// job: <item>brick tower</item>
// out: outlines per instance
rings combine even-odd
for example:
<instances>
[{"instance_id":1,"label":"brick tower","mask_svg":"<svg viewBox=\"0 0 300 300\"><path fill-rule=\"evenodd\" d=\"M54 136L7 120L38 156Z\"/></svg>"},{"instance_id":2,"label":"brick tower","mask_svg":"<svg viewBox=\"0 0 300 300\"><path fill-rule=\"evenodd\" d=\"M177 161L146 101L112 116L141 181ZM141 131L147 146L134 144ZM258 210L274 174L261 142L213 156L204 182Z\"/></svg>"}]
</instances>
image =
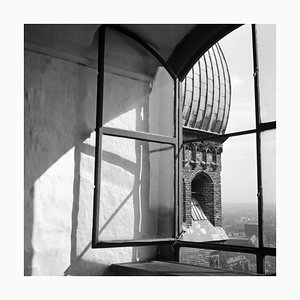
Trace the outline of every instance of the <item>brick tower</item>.
<instances>
[{"instance_id":1,"label":"brick tower","mask_svg":"<svg viewBox=\"0 0 300 300\"><path fill-rule=\"evenodd\" d=\"M231 89L229 72L225 58L220 46L215 43L199 60L190 71L184 80L182 86L183 110L182 116L183 124L183 138L184 142L183 157L183 201L182 206L183 216L184 240L199 241L221 240L228 239L226 234L222 227L221 179L221 156L225 139L220 135L225 133L229 115L231 98ZM193 142L196 138L197 142Z\"/></svg>"}]
</instances>

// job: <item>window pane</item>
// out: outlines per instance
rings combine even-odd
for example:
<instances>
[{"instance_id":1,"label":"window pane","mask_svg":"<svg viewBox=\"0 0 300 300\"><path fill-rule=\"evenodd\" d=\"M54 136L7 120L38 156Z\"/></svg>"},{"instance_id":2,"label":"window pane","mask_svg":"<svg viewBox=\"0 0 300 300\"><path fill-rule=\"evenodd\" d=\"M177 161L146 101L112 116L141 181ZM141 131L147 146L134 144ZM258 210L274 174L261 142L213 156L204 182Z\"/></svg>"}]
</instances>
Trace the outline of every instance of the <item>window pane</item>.
<instances>
[{"instance_id":1,"label":"window pane","mask_svg":"<svg viewBox=\"0 0 300 300\"><path fill-rule=\"evenodd\" d=\"M106 34L104 63L105 61L104 86L103 117L103 125L109 127L146 132L170 136L174 136L174 81L167 71L155 57L132 39L111 29L107 29Z\"/></svg>"},{"instance_id":2,"label":"window pane","mask_svg":"<svg viewBox=\"0 0 300 300\"><path fill-rule=\"evenodd\" d=\"M181 247L180 250L180 262L183 263L195 265L199 265L219 269L225 269L235 271L249 272L256 273L256 259L255 255L251 254L235 252L223 251L193 248Z\"/></svg>"},{"instance_id":3,"label":"window pane","mask_svg":"<svg viewBox=\"0 0 300 300\"><path fill-rule=\"evenodd\" d=\"M258 57L259 79L260 100L261 108L261 121L264 122L272 121L276 120L276 26L269 24L264 24L262 25L256 25L256 29Z\"/></svg>"},{"instance_id":4,"label":"window pane","mask_svg":"<svg viewBox=\"0 0 300 300\"><path fill-rule=\"evenodd\" d=\"M192 92L193 90L193 79L189 78L187 78L186 81L187 86L186 87L187 90Z\"/></svg>"},{"instance_id":5,"label":"window pane","mask_svg":"<svg viewBox=\"0 0 300 300\"><path fill-rule=\"evenodd\" d=\"M262 171L263 200L264 205L263 210L263 217L264 219L263 224L264 242L264 246L269 247L276 247L276 130L269 130L261 133L261 149Z\"/></svg>"},{"instance_id":6,"label":"window pane","mask_svg":"<svg viewBox=\"0 0 300 300\"><path fill-rule=\"evenodd\" d=\"M99 229L98 234L99 240L105 241L116 240L129 240L159 238L167 238L174 237L174 150L173 146L159 143L139 141L139 140L103 135L102 142L101 183L100 194L99 217Z\"/></svg>"},{"instance_id":7,"label":"window pane","mask_svg":"<svg viewBox=\"0 0 300 300\"><path fill-rule=\"evenodd\" d=\"M230 239L225 243L234 245L256 247L258 246L258 225L257 202L257 180L256 176L257 172L256 167L257 163L256 154L256 138L254 134L236 137L232 137L224 142L222 157L222 171L221 176L222 180L221 184L222 198L223 222L223 227L229 238Z\"/></svg>"},{"instance_id":8,"label":"window pane","mask_svg":"<svg viewBox=\"0 0 300 300\"><path fill-rule=\"evenodd\" d=\"M228 123L226 130L227 133L255 128L255 109L254 92L253 69L252 37L250 25L244 25L229 34L219 41L220 49L217 48L221 54L221 50L224 55L221 55L223 65L223 69L226 69L226 62L229 70L230 82L226 81L226 85L231 87L231 92L226 90L226 101L229 102L229 94L231 93L231 100ZM228 80L228 74L228 73L224 71L225 79Z\"/></svg>"},{"instance_id":9,"label":"window pane","mask_svg":"<svg viewBox=\"0 0 300 300\"><path fill-rule=\"evenodd\" d=\"M184 214L182 219L185 220L182 228L186 231L183 235L183 240L197 242L226 240L227 244L242 246L254 247L258 246L257 201L256 156L256 139L254 134L229 138L224 142L215 140L198 142L197 143L185 144L183 163L184 195L183 200Z\"/></svg>"},{"instance_id":10,"label":"window pane","mask_svg":"<svg viewBox=\"0 0 300 300\"><path fill-rule=\"evenodd\" d=\"M197 62L194 66L194 70L195 74L199 74L200 70L199 69L199 63Z\"/></svg>"},{"instance_id":11,"label":"window pane","mask_svg":"<svg viewBox=\"0 0 300 300\"><path fill-rule=\"evenodd\" d=\"M200 84L200 76L199 75L195 73L194 76L194 86L199 88ZM196 91L195 87L194 89L194 93ZM199 91L198 88L197 90Z\"/></svg>"},{"instance_id":12,"label":"window pane","mask_svg":"<svg viewBox=\"0 0 300 300\"><path fill-rule=\"evenodd\" d=\"M276 273L276 257L274 256L266 256L265 259L265 274L272 274Z\"/></svg>"}]
</instances>

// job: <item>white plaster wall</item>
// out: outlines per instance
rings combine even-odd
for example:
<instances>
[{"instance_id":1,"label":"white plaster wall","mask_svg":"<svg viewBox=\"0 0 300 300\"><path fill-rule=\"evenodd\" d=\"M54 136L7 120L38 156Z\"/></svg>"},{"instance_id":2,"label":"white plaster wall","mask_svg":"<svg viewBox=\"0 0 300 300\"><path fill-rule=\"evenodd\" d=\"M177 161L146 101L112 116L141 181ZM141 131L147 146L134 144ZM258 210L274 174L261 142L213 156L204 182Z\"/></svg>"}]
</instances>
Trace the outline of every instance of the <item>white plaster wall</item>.
<instances>
[{"instance_id":1,"label":"white plaster wall","mask_svg":"<svg viewBox=\"0 0 300 300\"><path fill-rule=\"evenodd\" d=\"M25 275L96 275L107 274L107 266L116 262L125 262L145 259L154 257L156 253L156 247L101 249L91 249L91 239L94 171L94 140L93 131L95 126L96 88L96 70L59 59L25 50L25 100L24 104L25 116L25 163L24 248L25 252L24 267ZM116 226L120 225L117 221Z\"/></svg>"},{"instance_id":2,"label":"white plaster wall","mask_svg":"<svg viewBox=\"0 0 300 300\"><path fill-rule=\"evenodd\" d=\"M150 189L150 210L156 213L158 232L159 237L169 237L173 235L174 231L174 175L174 157L175 149L172 145L151 143L149 147L150 153ZM175 132L174 123L174 113L175 109L174 92L174 81L168 72L162 67L158 67L152 85L152 89L149 98L149 124L150 132L158 133L170 136L174 136Z\"/></svg>"},{"instance_id":3,"label":"white plaster wall","mask_svg":"<svg viewBox=\"0 0 300 300\"><path fill-rule=\"evenodd\" d=\"M173 174L174 152L160 151L168 145L143 142L137 140L114 137L103 136L102 145L101 185L99 215L99 240L108 241L115 239L126 240L172 237L174 228L173 224L174 200ZM173 81L170 76L151 55L127 38L108 29L106 36L104 85L103 122L106 127L168 135L172 137L174 132L173 123L174 111L171 106L174 101L174 92Z\"/></svg>"},{"instance_id":4,"label":"white plaster wall","mask_svg":"<svg viewBox=\"0 0 300 300\"><path fill-rule=\"evenodd\" d=\"M25 123L25 137L24 248L25 252L24 267L25 275L92 275L109 274L107 268L110 264L149 259L156 256L156 247L97 249L91 249L93 200L96 103L96 70L73 62L43 54L42 48L36 53L33 48L25 51L25 99L24 103ZM160 237L170 237L173 230L171 222L173 210L173 178L170 151L157 151L157 144L103 136L103 162L101 166L101 186L99 224L99 235L102 240L155 238ZM129 41L112 34L108 39L108 47L112 48L107 54L105 67L104 114L104 125L117 128L172 135L173 110L169 110L173 95L168 74L159 67L153 57Z\"/></svg>"},{"instance_id":5,"label":"white plaster wall","mask_svg":"<svg viewBox=\"0 0 300 300\"><path fill-rule=\"evenodd\" d=\"M74 179L77 175L75 168L75 149L90 133L94 125L94 119L91 114L95 108L95 71L78 66L72 63L25 51L25 273L47 275L63 273L70 263L73 201L76 191Z\"/></svg>"},{"instance_id":6,"label":"white plaster wall","mask_svg":"<svg viewBox=\"0 0 300 300\"><path fill-rule=\"evenodd\" d=\"M164 67L161 66L157 68L155 76L153 80L151 93L149 96L149 122L150 132L170 136L174 136L175 133L174 122L175 103L174 98L174 80L166 70Z\"/></svg>"},{"instance_id":7,"label":"white plaster wall","mask_svg":"<svg viewBox=\"0 0 300 300\"><path fill-rule=\"evenodd\" d=\"M103 135L102 144L101 186L99 216L99 240L108 241L112 239L125 240L152 238L172 237L173 233L174 192L173 181L174 152L163 149L171 147L169 145L144 142L132 139L113 137ZM135 73L135 79L132 78L134 70L130 70L130 64L126 69L114 68L112 73L107 70L105 74L104 87L104 110L103 117L105 126L115 128L155 133L161 133L161 128L171 135L172 131L173 118L168 118L174 114L165 102L174 101L173 86L166 78L166 74L159 67L153 79L148 75L148 83L142 73ZM160 127L160 123L166 123L165 127Z\"/></svg>"}]
</instances>

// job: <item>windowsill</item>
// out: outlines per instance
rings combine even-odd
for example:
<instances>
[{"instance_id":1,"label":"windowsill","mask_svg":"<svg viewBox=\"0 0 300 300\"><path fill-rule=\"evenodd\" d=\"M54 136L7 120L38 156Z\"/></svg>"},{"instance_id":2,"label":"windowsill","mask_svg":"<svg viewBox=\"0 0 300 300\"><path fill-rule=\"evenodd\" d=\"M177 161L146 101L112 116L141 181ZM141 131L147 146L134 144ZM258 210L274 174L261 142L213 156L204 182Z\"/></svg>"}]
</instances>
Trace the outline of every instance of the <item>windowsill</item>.
<instances>
[{"instance_id":1,"label":"windowsill","mask_svg":"<svg viewBox=\"0 0 300 300\"><path fill-rule=\"evenodd\" d=\"M130 263L112 264L110 269L115 275L126 276L259 276L258 274L227 270L223 269L219 269L208 267L202 266L198 266L186 264L170 261L163 261L151 260L153 261L137 262Z\"/></svg>"}]
</instances>

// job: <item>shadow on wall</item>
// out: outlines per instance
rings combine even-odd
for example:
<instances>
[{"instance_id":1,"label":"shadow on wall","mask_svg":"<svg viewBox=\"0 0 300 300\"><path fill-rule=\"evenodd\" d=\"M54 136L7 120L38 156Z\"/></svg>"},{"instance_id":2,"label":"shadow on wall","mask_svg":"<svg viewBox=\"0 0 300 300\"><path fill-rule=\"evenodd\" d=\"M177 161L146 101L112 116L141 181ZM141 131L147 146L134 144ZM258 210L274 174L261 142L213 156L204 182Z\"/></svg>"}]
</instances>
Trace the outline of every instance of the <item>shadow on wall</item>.
<instances>
[{"instance_id":1,"label":"shadow on wall","mask_svg":"<svg viewBox=\"0 0 300 300\"><path fill-rule=\"evenodd\" d=\"M95 275L93 276L102 275L106 276L113 275L109 270L106 265L94 262L84 260L83 257L86 252L91 248L91 242L87 245L83 251L77 256L74 250L75 248L76 250L76 242L75 240L72 244L71 261L71 265L65 270L64 275L67 276L81 275L82 276L86 275L88 276Z\"/></svg>"},{"instance_id":2,"label":"shadow on wall","mask_svg":"<svg viewBox=\"0 0 300 300\"><path fill-rule=\"evenodd\" d=\"M123 240L129 240L149 238L148 234L152 234L157 226L155 224L149 225L156 221L155 217L151 219L149 216L154 215L149 200L149 182L150 164L148 155L149 151L149 146L147 142L136 140L130 140L123 138L104 136L102 142L103 149L102 154L101 176L103 185L100 192L100 207L98 219L99 221L98 236L100 241ZM156 247L133 247L131 253L131 257L127 256L127 261L136 261L142 259L156 256ZM137 131L143 122L141 115L142 112L148 111L144 104L138 103L135 109L134 120ZM125 113L129 110L133 111L131 106Z\"/></svg>"},{"instance_id":3,"label":"shadow on wall","mask_svg":"<svg viewBox=\"0 0 300 300\"><path fill-rule=\"evenodd\" d=\"M95 128L96 110L97 74L96 70L63 60L25 50L25 77L24 105L25 123L24 129L25 151L24 210L24 275L60 275L110 275L106 265L101 263L102 258L97 250L89 252L92 226L93 191L95 146L92 136ZM132 228L132 238L148 238L143 234L149 230L157 233L152 216L157 214L157 206L160 200L153 196L157 203L150 203L142 199L149 199L149 159L146 154L151 152L148 145L141 145L142 142L136 141L133 149L134 162L116 154L111 151L104 152L103 161L126 171L132 175L133 183L126 196L120 199L117 205L99 229L105 232L131 198L133 223ZM149 101L140 101L140 97L133 97L120 113L113 110L106 116L109 120L125 116L129 110L134 111L135 118L132 122L136 130L142 130L149 122ZM139 247L132 249L130 260L134 261L156 255L156 247ZM138 88L145 94L141 96L148 96L148 89L144 89L145 81ZM131 220L123 219L121 226ZM47 274L48 268L52 268L51 274ZM131 89L122 84L128 91L132 93ZM164 206L162 210L166 216L166 210ZM116 230L123 230L114 225ZM166 219L160 216L163 221Z\"/></svg>"},{"instance_id":4,"label":"shadow on wall","mask_svg":"<svg viewBox=\"0 0 300 300\"><path fill-rule=\"evenodd\" d=\"M39 215L41 206L52 202L54 210L70 201L63 189L63 184L71 182L69 178L74 176L73 191L72 226L72 239L76 241L76 221L79 204L80 151L82 143L94 131L95 125L96 90L96 70L90 69L68 62L25 50L24 135L25 174L24 179L24 275L32 275L34 254L42 250L42 244L34 244L34 239L42 239L46 236L38 236L43 220L48 227L53 225L47 215ZM56 165L74 149L74 170L71 172L73 163L62 165L61 169L68 167L64 170L53 170ZM58 181L62 181L62 186L54 186ZM56 212L47 211L51 214ZM52 190L57 188L57 192Z\"/></svg>"},{"instance_id":5,"label":"shadow on wall","mask_svg":"<svg viewBox=\"0 0 300 300\"><path fill-rule=\"evenodd\" d=\"M71 240L70 265L64 272L65 275L114 275L109 270L108 265L97 262L95 256L91 257L89 251L91 248L91 242L89 242L83 250L79 253L78 249L81 247L84 240L88 240L91 236L92 210L92 197L88 200L91 202L85 207L79 207L84 205L80 192L85 175L80 173L86 172L86 168L81 170L82 163L81 158L89 156L94 164L95 147L85 142L75 146L74 157L74 171L73 194L72 219L71 234ZM125 204L133 197L134 211L135 224L133 229L134 231L134 238L138 233L138 227L140 209L138 199L135 197L138 197L140 183L139 182L139 175L134 173L139 169L139 163L135 164L123 157L107 151L103 151L102 161L110 164L111 167L116 166L133 174L135 179L133 189L126 198L122 200L120 204L107 219L103 225L99 229L99 236L106 229L122 209ZM144 257L143 253L146 249L144 247L132 249L132 260L135 261L137 256ZM90 208L88 215L82 216L81 208L82 209L86 210L88 205ZM121 221L119 224L120 227L125 226ZM101 250L97 249L93 251L99 252ZM88 229L86 224L87 222L89 224ZM129 220L123 220L125 223ZM154 253L153 248L150 249ZM101 260L100 256L97 260ZM106 260L103 256L102 259ZM123 230L119 228L121 232ZM149 250L145 252L149 253ZM92 260L87 260L88 258Z\"/></svg>"},{"instance_id":6,"label":"shadow on wall","mask_svg":"<svg viewBox=\"0 0 300 300\"><path fill-rule=\"evenodd\" d=\"M86 161L81 161L82 155L92 160L89 164L94 168L94 146L85 142L94 131L95 126L96 98L96 70L91 69L68 62L25 50L25 70L24 113L25 117L24 136L25 173L24 180L24 275L38 274L42 271L33 269L40 268L39 264L47 250L49 252L61 242L61 249L56 253L52 253L54 261L56 254L64 256L63 266L69 261L70 265L65 274L69 275L96 274L99 267L106 275L105 266L97 263L95 257L91 258L94 262L86 260L83 255L90 247L92 213L89 209L81 211L80 206L85 205L92 208L93 196L93 182L89 182L86 177ZM134 206L134 235L139 234L140 210L138 198L140 190L139 174L135 173L132 193ZM133 172L132 162L123 160L121 163L113 154L107 154L105 160ZM133 259L143 256L144 247L133 250L132 255ZM136 145L137 164L141 161L139 145ZM106 223L108 224L123 206L121 205ZM60 236L55 236L56 232L51 232L52 227L58 228ZM59 252L65 252L70 249L69 258ZM83 240L87 248L78 255L78 249L84 249ZM60 230L60 217L64 219ZM93 176L93 168L87 172ZM57 217L52 215L66 213ZM69 226L69 231L65 230Z\"/></svg>"}]
</instances>

